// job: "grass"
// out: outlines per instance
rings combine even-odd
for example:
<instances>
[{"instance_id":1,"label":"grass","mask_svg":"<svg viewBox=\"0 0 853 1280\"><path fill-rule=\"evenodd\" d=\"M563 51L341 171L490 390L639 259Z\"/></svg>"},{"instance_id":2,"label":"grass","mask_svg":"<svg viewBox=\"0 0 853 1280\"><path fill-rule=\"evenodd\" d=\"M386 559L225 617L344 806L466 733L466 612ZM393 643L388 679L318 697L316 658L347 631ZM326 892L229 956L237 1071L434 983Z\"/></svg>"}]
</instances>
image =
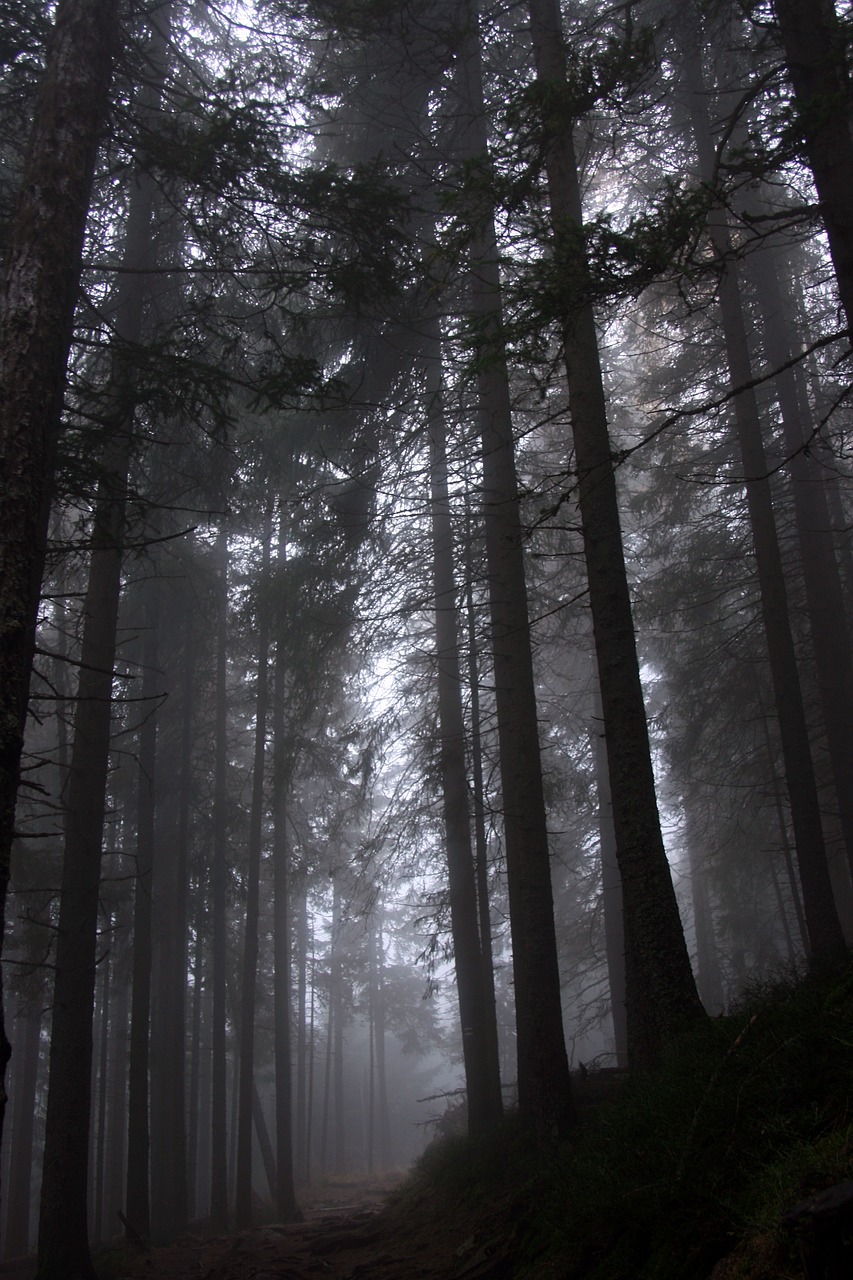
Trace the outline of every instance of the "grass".
<instances>
[{"instance_id":1,"label":"grass","mask_svg":"<svg viewBox=\"0 0 853 1280\"><path fill-rule=\"evenodd\" d=\"M781 981L750 992L731 1016L709 1021L671 1047L658 1069L633 1080L620 1096L590 1111L573 1139L544 1164L515 1120L479 1143L456 1137L435 1142L423 1157L402 1196L432 1198L452 1211L480 1209L491 1222L513 1223L514 1277L602 1280L704 1280L722 1259L720 1274L730 1280L758 1280L801 1275L795 1239L780 1225L783 1212L819 1190L853 1177L853 968L828 977Z\"/></svg>"}]
</instances>

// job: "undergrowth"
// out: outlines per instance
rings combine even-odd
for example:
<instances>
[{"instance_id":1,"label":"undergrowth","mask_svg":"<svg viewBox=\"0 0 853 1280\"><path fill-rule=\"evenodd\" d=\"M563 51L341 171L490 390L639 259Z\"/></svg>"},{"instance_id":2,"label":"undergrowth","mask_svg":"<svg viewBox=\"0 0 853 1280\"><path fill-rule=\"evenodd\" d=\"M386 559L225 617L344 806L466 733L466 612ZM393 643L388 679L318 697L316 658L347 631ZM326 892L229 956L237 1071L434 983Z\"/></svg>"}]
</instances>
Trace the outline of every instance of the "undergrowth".
<instances>
[{"instance_id":1,"label":"undergrowth","mask_svg":"<svg viewBox=\"0 0 853 1280\"><path fill-rule=\"evenodd\" d=\"M417 1166L403 1197L430 1196L448 1206L480 1207L484 1218L513 1229L514 1277L605 1280L706 1280L719 1262L725 1280L767 1280L801 1275L795 1242L780 1221L786 1210L822 1189L853 1178L853 967L830 977L783 981L750 992L731 1016L707 1021L670 1048L658 1068L632 1080L619 1096L582 1115L580 1129L559 1151L543 1161L515 1119L479 1142L453 1137L433 1143Z\"/></svg>"}]
</instances>

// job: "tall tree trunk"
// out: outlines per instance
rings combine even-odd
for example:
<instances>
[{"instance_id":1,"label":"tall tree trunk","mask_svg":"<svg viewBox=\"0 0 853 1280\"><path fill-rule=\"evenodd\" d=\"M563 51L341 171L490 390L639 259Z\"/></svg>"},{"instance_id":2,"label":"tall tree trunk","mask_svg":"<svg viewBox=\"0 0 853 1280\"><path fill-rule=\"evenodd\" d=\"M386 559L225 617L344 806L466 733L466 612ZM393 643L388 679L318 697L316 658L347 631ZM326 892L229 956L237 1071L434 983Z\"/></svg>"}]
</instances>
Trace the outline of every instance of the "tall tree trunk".
<instances>
[{"instance_id":1,"label":"tall tree trunk","mask_svg":"<svg viewBox=\"0 0 853 1280\"><path fill-rule=\"evenodd\" d=\"M719 1016L724 1010L726 1004L717 949L707 876L701 860L701 841L695 816L688 813L686 819L686 840L695 931L697 984L706 1010L713 1016Z\"/></svg>"},{"instance_id":2,"label":"tall tree trunk","mask_svg":"<svg viewBox=\"0 0 853 1280\"><path fill-rule=\"evenodd\" d=\"M334 1004L331 992L331 954L330 956L330 982L326 1024L326 1035L322 1106L319 1148L319 1165L321 1175L325 1175L329 1166L329 1139L330 1117L332 1105L332 1068L334 1033Z\"/></svg>"},{"instance_id":3,"label":"tall tree trunk","mask_svg":"<svg viewBox=\"0 0 853 1280\"><path fill-rule=\"evenodd\" d=\"M187 1215L190 1223L197 1217L199 1198L199 1132L201 1117L201 1052L203 985L203 939L202 916L203 911L201 886L197 885L195 916L195 939L193 965L193 984L189 1082L188 1095L189 1107L187 1137L187 1157L188 1189Z\"/></svg>"},{"instance_id":4,"label":"tall tree trunk","mask_svg":"<svg viewBox=\"0 0 853 1280\"><path fill-rule=\"evenodd\" d=\"M92 1035L101 853L109 758L112 686L121 575L130 435L127 418L108 447L96 504L74 727L74 737L67 791L66 833L55 956L55 977L39 1235L39 1280L75 1280L94 1276L89 1250L86 1201L92 1057Z\"/></svg>"},{"instance_id":5,"label":"tall tree trunk","mask_svg":"<svg viewBox=\"0 0 853 1280\"><path fill-rule=\"evenodd\" d=\"M311 935L310 1004L308 1024L307 1047L307 1055L306 1106L305 1110L306 1122L305 1145L305 1181L310 1186L312 1179L312 1147L314 1112L315 1046L315 1034L316 958L314 948L314 933L312 924Z\"/></svg>"},{"instance_id":6,"label":"tall tree trunk","mask_svg":"<svg viewBox=\"0 0 853 1280\"><path fill-rule=\"evenodd\" d=\"M783 288L780 255L770 245L749 259L762 318L765 354L770 365L780 369L774 381L783 427L785 448L789 461L796 526L804 577L809 626L839 818L849 866L853 873L853 734L853 654L840 575L833 544L832 525L822 469L809 448L809 420L803 414L808 402L801 367L793 365L795 338L787 317L794 312L791 288Z\"/></svg>"},{"instance_id":7,"label":"tall tree trunk","mask_svg":"<svg viewBox=\"0 0 853 1280\"><path fill-rule=\"evenodd\" d=\"M475 850L475 869L481 957L485 998L486 1044L492 1060L488 1069L500 1082L500 1048L498 1030L495 986L491 906L489 886L489 846L486 828L486 818L482 731L480 703L479 647L474 600L473 524L470 508L470 491L466 474L465 494L465 610L468 653L467 674L470 704L471 772Z\"/></svg>"},{"instance_id":8,"label":"tall tree trunk","mask_svg":"<svg viewBox=\"0 0 853 1280\"><path fill-rule=\"evenodd\" d=\"M2 943L21 756L61 414L85 228L98 144L107 119L109 89L118 34L118 0L61 0L57 6L15 211L10 227L0 303L0 948ZM6 1101L3 1079L10 1051L0 997L0 1138Z\"/></svg>"},{"instance_id":9,"label":"tall tree trunk","mask_svg":"<svg viewBox=\"0 0 853 1280\"><path fill-rule=\"evenodd\" d=\"M216 548L216 561L219 578L217 586L217 633L215 741L214 842L212 880L212 995L211 1040L212 1064L210 1221L215 1232L226 1232L228 1223L226 1032L226 992L227 970L226 941L227 775L227 701L228 537L226 521L223 517L219 530Z\"/></svg>"},{"instance_id":10,"label":"tall tree trunk","mask_svg":"<svg viewBox=\"0 0 853 1280\"><path fill-rule=\"evenodd\" d=\"M334 1170L340 1175L346 1172L346 1120L344 1096L344 1004L342 939L344 923L342 899L338 872L334 879L335 891L333 909L331 970L330 975L330 1005L334 1010L332 1021L333 1110L334 1120Z\"/></svg>"},{"instance_id":11,"label":"tall tree trunk","mask_svg":"<svg viewBox=\"0 0 853 1280\"><path fill-rule=\"evenodd\" d=\"M253 772L246 881L246 909L243 948L242 995L240 1007L238 1132L235 1221L238 1230L249 1228L252 1218L252 1103L254 1080L254 1051L256 992L259 944L260 879L264 807L264 781L269 690L268 686L269 608L267 596L269 588L272 528L272 508L269 504L264 522L258 627L258 653Z\"/></svg>"},{"instance_id":12,"label":"tall tree trunk","mask_svg":"<svg viewBox=\"0 0 853 1280\"><path fill-rule=\"evenodd\" d=\"M774 8L794 93L800 128L820 201L820 209L827 234L841 300L847 319L848 331L853 330L853 139L850 128L851 97L846 38L832 0L774 0Z\"/></svg>"},{"instance_id":13,"label":"tall tree trunk","mask_svg":"<svg viewBox=\"0 0 853 1280\"><path fill-rule=\"evenodd\" d=\"M554 257L564 270L564 286L574 293L562 320L581 522L609 771L612 809L622 884L626 974L626 1010L629 1056L633 1065L657 1058L668 1038L702 1016L660 827L651 754L622 539L614 464L582 230L583 214L572 130L575 121L549 104L562 103L567 80L567 62L558 0L530 0L531 27L545 131L545 163L554 236Z\"/></svg>"},{"instance_id":14,"label":"tall tree trunk","mask_svg":"<svg viewBox=\"0 0 853 1280\"><path fill-rule=\"evenodd\" d=\"M299 1172L304 1172L305 1180L310 1183L307 1139L308 1119L308 1045L307 1041L308 1023L307 991L308 985L308 951L309 939L306 878L304 871L301 867L295 886L297 907L296 926L297 978L296 1095L295 1135L296 1139L295 1164ZM313 988L312 984L312 1007L313 1011Z\"/></svg>"},{"instance_id":15,"label":"tall tree trunk","mask_svg":"<svg viewBox=\"0 0 853 1280\"><path fill-rule=\"evenodd\" d=\"M776 768L777 753L773 749L768 721L768 714L763 706L757 677L755 683L758 699L763 741L772 784L773 804L780 845L786 869L786 874L794 912L797 923L799 940L804 954L809 955L809 937L789 836L789 830L783 803L784 782L777 777Z\"/></svg>"},{"instance_id":16,"label":"tall tree trunk","mask_svg":"<svg viewBox=\"0 0 853 1280\"><path fill-rule=\"evenodd\" d=\"M614 1049L617 1067L624 1068L628 1066L629 1057L626 1006L626 988L625 946L622 892L606 745L603 732L601 700L597 684L594 696L594 712L596 727L592 735L598 811L598 821L602 874L602 902L611 1014L614 1037Z\"/></svg>"},{"instance_id":17,"label":"tall tree trunk","mask_svg":"<svg viewBox=\"0 0 853 1280\"><path fill-rule=\"evenodd\" d=\"M169 1243L187 1230L188 1212L185 1089L186 1062L187 906L193 773L192 759L195 650L194 600L192 591L166 589L163 594L164 613L161 623L164 642L182 654L176 670L179 686L165 705L160 722L156 840L153 872L154 942L151 1067L151 1236L156 1245Z\"/></svg>"},{"instance_id":18,"label":"tall tree trunk","mask_svg":"<svg viewBox=\"0 0 853 1280\"><path fill-rule=\"evenodd\" d=\"M142 687L141 692L146 712L139 731L136 854L136 871L134 883L133 952L128 1103L128 1120L126 1216L130 1231L146 1239L150 1236L149 1148L149 1078L152 941L152 883L157 745L157 714L159 643L159 584L155 578L148 586L149 596L145 612Z\"/></svg>"},{"instance_id":19,"label":"tall tree trunk","mask_svg":"<svg viewBox=\"0 0 853 1280\"><path fill-rule=\"evenodd\" d=\"M90 1209L93 1238L97 1243L103 1240L104 1166L105 1154L110 1025L110 1000L112 977L112 950L109 942L105 954L101 962L102 974L99 1027L98 1035L99 1047L97 1070L95 1074L97 1089L97 1122L95 1126L95 1139L93 1155L93 1193ZM108 937L112 930L112 918L108 916L106 926Z\"/></svg>"},{"instance_id":20,"label":"tall tree trunk","mask_svg":"<svg viewBox=\"0 0 853 1280\"><path fill-rule=\"evenodd\" d=\"M549 854L512 421L504 338L497 247L492 211L483 216L469 248L471 267L467 281L476 345L483 494L507 870L515 986L519 1113L544 1143L569 1129L575 1121L563 1027ZM460 118L466 122L459 147L462 161L488 164L476 5L471 4L468 28L461 36L459 68Z\"/></svg>"},{"instance_id":21,"label":"tall tree trunk","mask_svg":"<svg viewBox=\"0 0 853 1280\"><path fill-rule=\"evenodd\" d=\"M4 1240L4 1252L7 1257L21 1256L29 1252L32 1187L34 1123L36 1111L36 1094L39 1071L41 1020L40 1002L29 1006L15 1021L12 1106L11 1154L9 1166L9 1187L6 1204L6 1226Z\"/></svg>"},{"instance_id":22,"label":"tall tree trunk","mask_svg":"<svg viewBox=\"0 0 853 1280\"><path fill-rule=\"evenodd\" d=\"M242 1084L243 1080L239 1058L239 1047L242 1041L243 1011L237 991L237 982L230 974L227 984L230 1017L238 1050L238 1057L235 1063L232 1084L232 1111L238 1122L232 1124L232 1159L236 1199L238 1171L239 1113L242 1102ZM250 1142L253 1129L258 1144L272 1202L275 1198L275 1188L277 1184L277 1177L274 1153L262 1101L252 1072L252 1083L249 1100L250 1114ZM242 993L242 977L240 985Z\"/></svg>"},{"instance_id":23,"label":"tall tree trunk","mask_svg":"<svg viewBox=\"0 0 853 1280\"><path fill-rule=\"evenodd\" d=\"M469 1132L472 1136L484 1132L502 1116L502 1100L496 1053L487 1044L486 992L480 943L474 859L472 848L462 700L452 526L449 495L445 420L442 402L439 335L434 321L430 326L430 348L426 354L427 415L430 440L430 492L439 724L439 741L451 923L465 1074Z\"/></svg>"},{"instance_id":24,"label":"tall tree trunk","mask_svg":"<svg viewBox=\"0 0 853 1280\"><path fill-rule=\"evenodd\" d=\"M374 1110L378 1135L379 1165L381 1172L387 1172L392 1166L392 1141L389 1112L386 1064L386 1012L385 989L385 956L383 934L383 912L381 901L372 928L373 952L375 968L375 989L373 1005L373 1032L375 1072L375 1103Z\"/></svg>"},{"instance_id":25,"label":"tall tree trunk","mask_svg":"<svg viewBox=\"0 0 853 1280\"><path fill-rule=\"evenodd\" d=\"M104 1172L104 1195L103 1212L107 1238L115 1234L119 1226L118 1212L124 1204L126 1153L128 1038L128 1018L130 991L129 982L125 972L124 949L116 935L116 960L115 1009L111 1021L111 1050ZM123 909L116 927L127 933L127 912Z\"/></svg>"},{"instance_id":26,"label":"tall tree trunk","mask_svg":"<svg viewBox=\"0 0 853 1280\"><path fill-rule=\"evenodd\" d=\"M89 578L84 605L84 623L72 753L68 777L65 851L55 954L56 964L39 1238L39 1279L92 1275L86 1221L87 1152L92 1052L92 1028L101 852L109 756L112 685L120 591L128 475L133 441L133 378L126 356L140 340L146 295L146 277L137 270L150 262L153 183L140 174L131 196L124 264L131 269L122 277L115 310L116 343L106 402L111 425L103 456L92 527Z\"/></svg>"},{"instance_id":27,"label":"tall tree trunk","mask_svg":"<svg viewBox=\"0 0 853 1280\"><path fill-rule=\"evenodd\" d=\"M751 386L752 370L737 267L732 251L727 213L719 207L709 216L708 233L720 269L719 304L731 386L747 388L734 397L733 408L747 499L764 624L803 899L813 964L833 963L846 956L846 946L835 905L826 856L819 801L788 608L787 591L772 502L768 470L757 401ZM684 31L683 71L696 146L700 179L710 186L715 177L715 158L696 20L692 20Z\"/></svg>"},{"instance_id":28,"label":"tall tree trunk","mask_svg":"<svg viewBox=\"0 0 853 1280\"><path fill-rule=\"evenodd\" d=\"M198 1116L197 1154L195 1162L189 1166L191 1173L195 1169L195 1182L197 1199L196 1216L200 1216L208 1208L211 1179L211 1165L212 1063L211 1040L212 1012L212 994L210 988L210 947L205 943L204 975L201 994L200 1058L199 1069L199 1087L197 1100ZM199 909L206 911L206 904Z\"/></svg>"},{"instance_id":29,"label":"tall tree trunk","mask_svg":"<svg viewBox=\"0 0 853 1280\"><path fill-rule=\"evenodd\" d=\"M286 667L284 641L280 638L275 649L273 715L274 771L273 800L274 932L275 1081L275 1116L277 1180L275 1196L278 1219L283 1222L301 1221L302 1215L297 1205L294 1183L294 1160L291 1035L292 1016L291 968L290 855L287 825L290 766L285 720L286 702ZM278 535L278 566L282 574L286 563L286 520L282 503Z\"/></svg>"},{"instance_id":30,"label":"tall tree trunk","mask_svg":"<svg viewBox=\"0 0 853 1280\"><path fill-rule=\"evenodd\" d=\"M264 1171L268 1186L271 1205L275 1202L278 1177L274 1152L263 1106L256 1082L252 1084L252 1114L254 1129L261 1155Z\"/></svg>"}]
</instances>

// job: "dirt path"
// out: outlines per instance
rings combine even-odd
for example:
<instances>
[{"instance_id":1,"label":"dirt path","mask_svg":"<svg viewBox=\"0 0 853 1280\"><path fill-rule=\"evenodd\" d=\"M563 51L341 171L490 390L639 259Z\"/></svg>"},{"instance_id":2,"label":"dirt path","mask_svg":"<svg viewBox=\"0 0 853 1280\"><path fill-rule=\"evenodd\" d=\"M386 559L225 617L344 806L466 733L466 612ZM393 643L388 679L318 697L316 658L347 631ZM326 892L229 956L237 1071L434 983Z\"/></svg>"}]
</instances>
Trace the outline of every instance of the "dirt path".
<instances>
[{"instance_id":1,"label":"dirt path","mask_svg":"<svg viewBox=\"0 0 853 1280\"><path fill-rule=\"evenodd\" d=\"M230 1280L470 1280L503 1280L511 1275L512 1229L497 1233L475 1222L455 1217L451 1230L429 1213L428 1203L385 1206L385 1188L362 1187L343 1194L331 1194L306 1206L306 1222L292 1225L267 1225L240 1234L204 1240L190 1237L137 1258L126 1274L129 1280Z\"/></svg>"}]
</instances>

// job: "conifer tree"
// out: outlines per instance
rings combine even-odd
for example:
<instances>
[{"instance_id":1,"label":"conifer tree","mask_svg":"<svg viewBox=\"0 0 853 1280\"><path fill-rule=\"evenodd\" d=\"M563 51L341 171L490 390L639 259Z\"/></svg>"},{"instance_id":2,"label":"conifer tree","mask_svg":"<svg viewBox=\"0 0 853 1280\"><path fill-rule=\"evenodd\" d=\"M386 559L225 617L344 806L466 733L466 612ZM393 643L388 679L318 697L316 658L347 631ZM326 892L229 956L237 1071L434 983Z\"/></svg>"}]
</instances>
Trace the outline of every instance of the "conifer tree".
<instances>
[{"instance_id":1,"label":"conifer tree","mask_svg":"<svg viewBox=\"0 0 853 1280\"><path fill-rule=\"evenodd\" d=\"M21 755L65 379L85 231L98 145L105 127L118 30L118 0L63 0L58 4L8 243L0 306L0 684L0 933L4 922ZM10 1052L0 1013L0 1071L4 1071ZM0 1133L6 1097L0 1078Z\"/></svg>"}]
</instances>

